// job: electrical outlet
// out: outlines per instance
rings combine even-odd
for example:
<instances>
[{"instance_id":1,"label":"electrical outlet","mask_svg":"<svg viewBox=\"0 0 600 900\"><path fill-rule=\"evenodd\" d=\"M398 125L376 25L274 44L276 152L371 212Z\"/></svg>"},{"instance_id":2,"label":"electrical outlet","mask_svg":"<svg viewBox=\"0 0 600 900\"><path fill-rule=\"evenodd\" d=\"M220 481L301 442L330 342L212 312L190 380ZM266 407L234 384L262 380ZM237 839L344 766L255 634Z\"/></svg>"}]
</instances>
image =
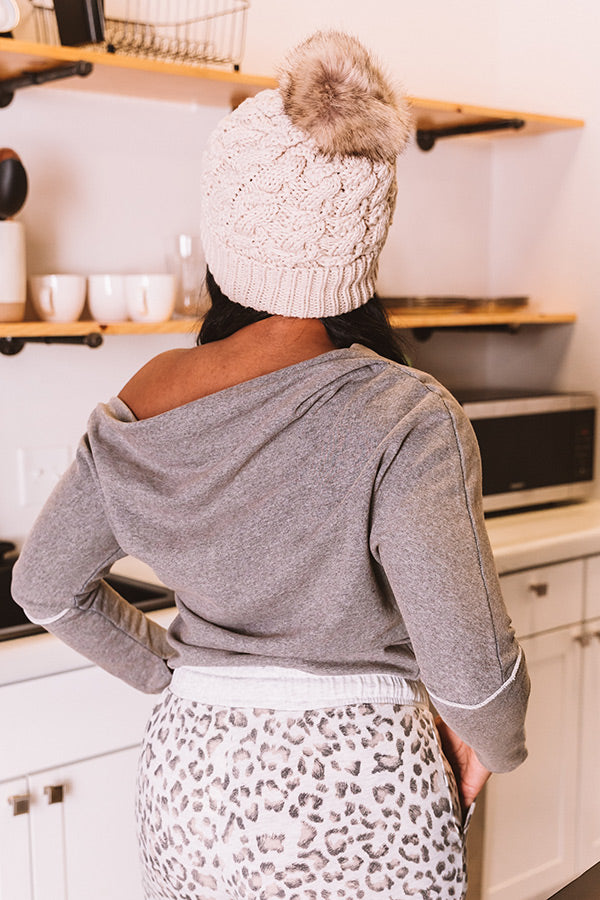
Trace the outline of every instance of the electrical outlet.
<instances>
[{"instance_id":1,"label":"electrical outlet","mask_svg":"<svg viewBox=\"0 0 600 900\"><path fill-rule=\"evenodd\" d=\"M71 452L69 447L61 446L56 447L22 448L18 450L18 462L20 497L21 506L41 506L46 500L71 461Z\"/></svg>"}]
</instances>

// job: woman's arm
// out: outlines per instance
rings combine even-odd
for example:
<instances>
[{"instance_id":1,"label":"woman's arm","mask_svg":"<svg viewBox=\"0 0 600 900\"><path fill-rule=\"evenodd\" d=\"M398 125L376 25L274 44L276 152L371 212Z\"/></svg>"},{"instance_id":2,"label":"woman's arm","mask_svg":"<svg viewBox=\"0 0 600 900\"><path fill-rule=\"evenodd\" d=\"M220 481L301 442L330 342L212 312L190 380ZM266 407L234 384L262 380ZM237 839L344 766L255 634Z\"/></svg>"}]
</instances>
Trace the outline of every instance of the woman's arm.
<instances>
[{"instance_id":1,"label":"woman's arm","mask_svg":"<svg viewBox=\"0 0 600 900\"><path fill-rule=\"evenodd\" d=\"M382 569L404 620L423 681L442 719L467 747L472 748L484 770L509 771L525 760L524 721L530 686L525 661L506 612L483 517L479 450L470 424L458 403L437 385L432 390L424 391L422 401L411 413L411 422L402 422L402 441L392 451L373 500L371 550Z\"/></svg>"},{"instance_id":2,"label":"woman's arm","mask_svg":"<svg viewBox=\"0 0 600 900\"><path fill-rule=\"evenodd\" d=\"M114 562L125 555L112 530L104 508L103 499L88 441L85 437L81 442L74 462L58 484L34 525L13 570L12 593L32 621L42 625L93 662L144 692L157 693L169 684L171 673L166 661L172 653L165 630L123 599L102 579Z\"/></svg>"}]
</instances>

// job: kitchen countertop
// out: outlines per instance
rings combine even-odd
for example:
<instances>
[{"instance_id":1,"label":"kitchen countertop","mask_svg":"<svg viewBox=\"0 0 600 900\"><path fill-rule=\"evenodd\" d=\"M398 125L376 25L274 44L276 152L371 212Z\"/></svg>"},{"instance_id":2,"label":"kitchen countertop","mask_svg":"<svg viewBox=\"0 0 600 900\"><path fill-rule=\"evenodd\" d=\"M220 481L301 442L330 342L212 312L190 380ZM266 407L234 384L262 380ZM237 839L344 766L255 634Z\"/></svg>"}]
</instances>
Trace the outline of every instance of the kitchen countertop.
<instances>
[{"instance_id":1,"label":"kitchen countertop","mask_svg":"<svg viewBox=\"0 0 600 900\"><path fill-rule=\"evenodd\" d=\"M594 500L586 502L551 508L492 517L486 520L497 568L501 574L600 553L600 500Z\"/></svg>"},{"instance_id":2,"label":"kitchen countertop","mask_svg":"<svg viewBox=\"0 0 600 900\"><path fill-rule=\"evenodd\" d=\"M573 505L492 517L486 521L498 570L501 574L600 553L600 501L592 501ZM0 642L0 686L12 683L90 666L90 662L49 633ZM151 569L139 561L127 556L113 567L113 572L152 583L160 583ZM175 616L174 607L147 613L166 628Z\"/></svg>"}]
</instances>

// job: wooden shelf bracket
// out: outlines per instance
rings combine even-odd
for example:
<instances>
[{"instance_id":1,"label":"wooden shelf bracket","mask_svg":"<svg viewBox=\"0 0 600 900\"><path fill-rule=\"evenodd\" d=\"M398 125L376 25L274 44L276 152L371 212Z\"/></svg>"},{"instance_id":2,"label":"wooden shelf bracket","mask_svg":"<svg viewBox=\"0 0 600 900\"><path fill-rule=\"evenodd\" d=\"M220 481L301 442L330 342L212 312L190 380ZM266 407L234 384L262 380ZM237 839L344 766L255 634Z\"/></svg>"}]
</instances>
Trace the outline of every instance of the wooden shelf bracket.
<instances>
[{"instance_id":1,"label":"wooden shelf bracket","mask_svg":"<svg viewBox=\"0 0 600 900\"><path fill-rule=\"evenodd\" d=\"M0 354L9 356L13 356L21 352L26 342L51 344L52 343L85 345L91 348L99 348L103 343L103 337L101 333L97 332L90 332L92 333L81 335L61 335L6 337L0 337Z\"/></svg>"},{"instance_id":2,"label":"wooden shelf bracket","mask_svg":"<svg viewBox=\"0 0 600 900\"><path fill-rule=\"evenodd\" d=\"M70 77L77 76L85 77L93 71L93 65L89 62L80 60L75 62L35 71L26 71L16 77L0 80L0 109L8 106L13 100L15 91L22 88Z\"/></svg>"},{"instance_id":3,"label":"wooden shelf bracket","mask_svg":"<svg viewBox=\"0 0 600 900\"><path fill-rule=\"evenodd\" d=\"M507 118L487 121L455 125L457 126L424 129L419 127L416 132L416 138L417 144L421 150L428 151L432 149L438 139L455 136L459 136L504 130L519 130L525 126L525 120L518 118Z\"/></svg>"}]
</instances>

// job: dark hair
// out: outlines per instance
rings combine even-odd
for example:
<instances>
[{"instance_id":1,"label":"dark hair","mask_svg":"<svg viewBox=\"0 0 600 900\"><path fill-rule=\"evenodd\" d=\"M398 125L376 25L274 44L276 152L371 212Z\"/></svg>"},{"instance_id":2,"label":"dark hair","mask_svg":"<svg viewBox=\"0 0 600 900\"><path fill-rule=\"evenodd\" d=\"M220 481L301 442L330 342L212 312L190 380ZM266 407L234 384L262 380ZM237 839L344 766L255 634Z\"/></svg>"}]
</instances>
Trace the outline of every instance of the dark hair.
<instances>
[{"instance_id":1,"label":"dark hair","mask_svg":"<svg viewBox=\"0 0 600 900\"><path fill-rule=\"evenodd\" d=\"M356 309L337 316L320 318L336 348L340 349L359 343L386 358L404 365L408 364L401 339L391 326L384 308L379 298L375 296ZM207 267L206 284L212 303L204 318L196 340L196 344L203 344L222 339L229 336L245 326L270 317L270 313L249 308L230 300L222 291Z\"/></svg>"},{"instance_id":2,"label":"dark hair","mask_svg":"<svg viewBox=\"0 0 600 900\"><path fill-rule=\"evenodd\" d=\"M255 322L268 318L271 314L265 311L260 311L249 308L230 300L221 290L208 267L206 273L206 286L211 299L211 305L205 315L196 340L197 345L208 343L226 338L240 329Z\"/></svg>"},{"instance_id":3,"label":"dark hair","mask_svg":"<svg viewBox=\"0 0 600 900\"><path fill-rule=\"evenodd\" d=\"M390 324L386 312L380 299L375 294L366 303L347 313L332 317L321 318L332 342L337 348L349 347L354 343L358 343L372 350L381 356L404 365L409 365L403 346L402 340Z\"/></svg>"}]
</instances>

